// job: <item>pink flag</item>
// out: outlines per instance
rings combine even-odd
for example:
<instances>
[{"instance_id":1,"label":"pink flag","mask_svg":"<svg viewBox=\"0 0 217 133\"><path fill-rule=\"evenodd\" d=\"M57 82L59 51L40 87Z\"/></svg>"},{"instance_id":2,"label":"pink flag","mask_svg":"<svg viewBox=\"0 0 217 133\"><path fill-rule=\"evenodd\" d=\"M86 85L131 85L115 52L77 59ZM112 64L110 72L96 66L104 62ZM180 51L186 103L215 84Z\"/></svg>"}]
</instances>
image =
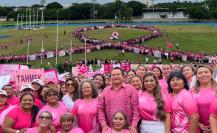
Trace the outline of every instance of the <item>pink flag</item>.
<instances>
[{"instance_id":1,"label":"pink flag","mask_svg":"<svg viewBox=\"0 0 217 133\"><path fill-rule=\"evenodd\" d=\"M168 41L167 44L167 48L173 48L173 43Z\"/></svg>"}]
</instances>

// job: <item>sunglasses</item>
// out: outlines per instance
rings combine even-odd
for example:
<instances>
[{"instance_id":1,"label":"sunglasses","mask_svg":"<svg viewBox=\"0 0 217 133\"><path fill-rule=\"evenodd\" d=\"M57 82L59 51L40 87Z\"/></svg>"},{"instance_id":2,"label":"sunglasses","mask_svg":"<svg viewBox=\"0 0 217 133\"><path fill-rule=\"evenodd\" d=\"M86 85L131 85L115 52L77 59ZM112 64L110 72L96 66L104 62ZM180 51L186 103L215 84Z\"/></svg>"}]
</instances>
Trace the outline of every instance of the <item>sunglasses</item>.
<instances>
[{"instance_id":1,"label":"sunglasses","mask_svg":"<svg viewBox=\"0 0 217 133\"><path fill-rule=\"evenodd\" d=\"M47 95L48 97L57 96L59 95L56 93L51 93Z\"/></svg>"},{"instance_id":2,"label":"sunglasses","mask_svg":"<svg viewBox=\"0 0 217 133\"><path fill-rule=\"evenodd\" d=\"M66 86L75 86L75 84L73 83L67 83Z\"/></svg>"},{"instance_id":3,"label":"sunglasses","mask_svg":"<svg viewBox=\"0 0 217 133\"><path fill-rule=\"evenodd\" d=\"M47 120L52 119L48 116L39 116L40 119L45 119Z\"/></svg>"}]
</instances>

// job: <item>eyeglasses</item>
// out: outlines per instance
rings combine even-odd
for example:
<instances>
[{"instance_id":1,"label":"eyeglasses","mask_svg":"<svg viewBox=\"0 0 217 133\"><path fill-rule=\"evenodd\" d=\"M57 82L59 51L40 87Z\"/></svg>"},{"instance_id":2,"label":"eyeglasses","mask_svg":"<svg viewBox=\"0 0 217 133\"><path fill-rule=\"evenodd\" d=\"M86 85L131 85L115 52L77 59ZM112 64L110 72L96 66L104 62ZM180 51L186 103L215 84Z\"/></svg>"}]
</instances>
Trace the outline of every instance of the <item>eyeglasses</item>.
<instances>
[{"instance_id":1,"label":"eyeglasses","mask_svg":"<svg viewBox=\"0 0 217 133\"><path fill-rule=\"evenodd\" d=\"M73 83L69 83L65 85L69 87L70 86L75 86L75 84Z\"/></svg>"},{"instance_id":2,"label":"eyeglasses","mask_svg":"<svg viewBox=\"0 0 217 133\"><path fill-rule=\"evenodd\" d=\"M57 96L59 95L56 93L51 93L47 95L48 97Z\"/></svg>"},{"instance_id":3,"label":"eyeglasses","mask_svg":"<svg viewBox=\"0 0 217 133\"><path fill-rule=\"evenodd\" d=\"M48 116L39 116L40 119L45 119L47 120L52 119Z\"/></svg>"}]
</instances>

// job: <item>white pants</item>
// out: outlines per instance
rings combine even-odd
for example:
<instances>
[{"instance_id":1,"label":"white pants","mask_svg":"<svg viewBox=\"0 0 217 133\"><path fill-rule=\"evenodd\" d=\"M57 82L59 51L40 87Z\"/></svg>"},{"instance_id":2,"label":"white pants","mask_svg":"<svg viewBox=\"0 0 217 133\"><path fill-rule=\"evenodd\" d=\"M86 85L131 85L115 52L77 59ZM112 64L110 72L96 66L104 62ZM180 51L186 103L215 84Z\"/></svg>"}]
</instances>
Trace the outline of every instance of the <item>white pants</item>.
<instances>
[{"instance_id":1,"label":"white pants","mask_svg":"<svg viewBox=\"0 0 217 133\"><path fill-rule=\"evenodd\" d=\"M140 127L140 129L141 133L165 133L165 127L164 122L158 121L150 121L142 120Z\"/></svg>"}]
</instances>

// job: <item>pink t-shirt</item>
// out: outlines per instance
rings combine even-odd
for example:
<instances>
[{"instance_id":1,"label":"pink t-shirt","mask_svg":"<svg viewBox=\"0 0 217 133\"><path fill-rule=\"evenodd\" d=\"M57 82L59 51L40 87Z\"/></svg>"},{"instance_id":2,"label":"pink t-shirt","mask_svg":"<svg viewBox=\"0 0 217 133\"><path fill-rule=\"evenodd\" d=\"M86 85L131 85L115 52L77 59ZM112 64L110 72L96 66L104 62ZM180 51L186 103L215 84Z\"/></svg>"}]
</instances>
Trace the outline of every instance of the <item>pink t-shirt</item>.
<instances>
[{"instance_id":1,"label":"pink t-shirt","mask_svg":"<svg viewBox=\"0 0 217 133\"><path fill-rule=\"evenodd\" d=\"M99 100L95 99L87 100L82 99L78 99L77 101L76 99L74 106L72 110L72 115L76 115L78 119L78 126L86 133L91 132L89 131L93 131L93 127L94 129L97 123L96 122L97 106L97 101Z\"/></svg>"},{"instance_id":2,"label":"pink t-shirt","mask_svg":"<svg viewBox=\"0 0 217 133\"><path fill-rule=\"evenodd\" d=\"M4 108L0 109L0 116L1 114L1 113L9 107L9 105L5 105Z\"/></svg>"},{"instance_id":3,"label":"pink t-shirt","mask_svg":"<svg viewBox=\"0 0 217 133\"><path fill-rule=\"evenodd\" d=\"M123 129L120 133L129 133L131 132L127 129ZM105 132L108 133L113 133L112 130L112 128L110 128Z\"/></svg>"},{"instance_id":4,"label":"pink t-shirt","mask_svg":"<svg viewBox=\"0 0 217 133\"><path fill-rule=\"evenodd\" d=\"M59 106L55 108L52 107L47 104L39 111L37 116L36 119L36 124L38 124L38 118L41 112L45 111L49 111L52 115L53 119L53 124L58 131L60 128L60 116L67 112L67 109L62 102L59 102Z\"/></svg>"},{"instance_id":5,"label":"pink t-shirt","mask_svg":"<svg viewBox=\"0 0 217 133\"><path fill-rule=\"evenodd\" d=\"M168 95L168 87L167 80L165 79L161 79L160 81L159 79L159 84L161 88L161 91L162 95Z\"/></svg>"},{"instance_id":6,"label":"pink t-shirt","mask_svg":"<svg viewBox=\"0 0 217 133\"><path fill-rule=\"evenodd\" d=\"M38 133L38 127L33 127L35 128L28 128L25 133ZM47 132L46 131L46 133L47 133ZM50 133L50 132L49 131L49 133Z\"/></svg>"},{"instance_id":7,"label":"pink t-shirt","mask_svg":"<svg viewBox=\"0 0 217 133\"><path fill-rule=\"evenodd\" d=\"M175 96L171 95L171 92L168 96L168 99L170 103L171 109L171 131L174 133L188 133L189 131L189 116L195 113L198 113L198 109L197 106L196 101L193 97L191 93L184 89L183 89L176 95Z\"/></svg>"},{"instance_id":8,"label":"pink t-shirt","mask_svg":"<svg viewBox=\"0 0 217 133\"><path fill-rule=\"evenodd\" d=\"M138 106L140 114L142 120L159 121L159 117L158 119L156 115L157 111L157 104L155 100L154 96L150 95L147 91L139 91L138 94L138 102L139 102ZM165 103L164 109L165 107L165 112L171 112L170 106L168 102L168 99L164 96L163 95L163 99Z\"/></svg>"},{"instance_id":9,"label":"pink t-shirt","mask_svg":"<svg viewBox=\"0 0 217 133\"><path fill-rule=\"evenodd\" d=\"M15 96L11 96L13 97L8 98L7 103L10 105L15 105L19 104L19 98Z\"/></svg>"},{"instance_id":10,"label":"pink t-shirt","mask_svg":"<svg viewBox=\"0 0 217 133\"><path fill-rule=\"evenodd\" d=\"M209 116L210 112L209 114L210 104L212 103L214 96L215 98L215 93L212 88L201 88L199 92L198 93L191 91L191 92L193 95L197 103L198 107L199 115L200 117L199 122L207 126L209 126Z\"/></svg>"},{"instance_id":11,"label":"pink t-shirt","mask_svg":"<svg viewBox=\"0 0 217 133\"><path fill-rule=\"evenodd\" d=\"M75 128L73 128L67 133L84 133L84 131L82 129L74 127ZM59 133L61 133L61 131L56 132Z\"/></svg>"},{"instance_id":12,"label":"pink t-shirt","mask_svg":"<svg viewBox=\"0 0 217 133\"><path fill-rule=\"evenodd\" d=\"M13 119L14 121L14 125L12 127L13 129L17 129L19 130L25 128L31 128L31 112L25 113L27 112L23 112L20 106L18 106L14 108L8 113L6 117L9 117Z\"/></svg>"},{"instance_id":13,"label":"pink t-shirt","mask_svg":"<svg viewBox=\"0 0 217 133\"><path fill-rule=\"evenodd\" d=\"M6 105L4 108L0 109L0 115L1 117L1 113L8 108L9 105ZM0 123L0 133L2 133L2 128ZM1 119L1 118L0 117L0 119Z\"/></svg>"},{"instance_id":14,"label":"pink t-shirt","mask_svg":"<svg viewBox=\"0 0 217 133\"><path fill-rule=\"evenodd\" d=\"M44 106L40 100L36 98L34 104L40 109Z\"/></svg>"},{"instance_id":15,"label":"pink t-shirt","mask_svg":"<svg viewBox=\"0 0 217 133\"><path fill-rule=\"evenodd\" d=\"M212 114L216 116L217 118L217 95L213 100L210 106L210 114Z\"/></svg>"}]
</instances>

